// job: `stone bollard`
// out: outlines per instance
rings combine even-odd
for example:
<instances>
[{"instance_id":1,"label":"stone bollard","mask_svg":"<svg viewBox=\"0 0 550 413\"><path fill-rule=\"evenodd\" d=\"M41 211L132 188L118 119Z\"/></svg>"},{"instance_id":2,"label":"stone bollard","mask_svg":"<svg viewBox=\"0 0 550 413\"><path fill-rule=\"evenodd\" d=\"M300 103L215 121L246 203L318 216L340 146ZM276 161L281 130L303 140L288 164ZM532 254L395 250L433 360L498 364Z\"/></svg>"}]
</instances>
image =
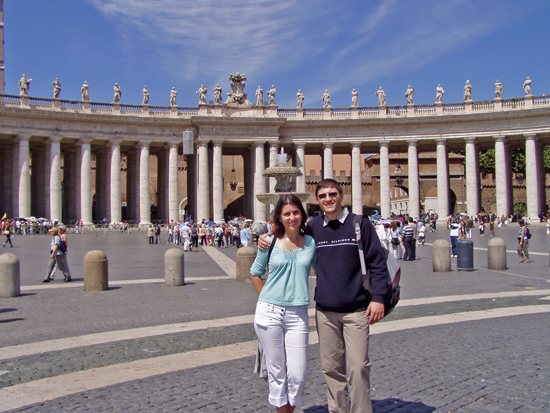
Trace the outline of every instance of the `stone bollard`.
<instances>
[{"instance_id":1,"label":"stone bollard","mask_svg":"<svg viewBox=\"0 0 550 413\"><path fill-rule=\"evenodd\" d=\"M447 272L451 271L451 246L448 240L442 239L437 239L433 244L432 250L433 268L433 272Z\"/></svg>"},{"instance_id":2,"label":"stone bollard","mask_svg":"<svg viewBox=\"0 0 550 413\"><path fill-rule=\"evenodd\" d=\"M184 256L183 251L177 248L174 248L167 250L164 256L164 264L165 284L169 286L182 286L185 284L184 269Z\"/></svg>"},{"instance_id":3,"label":"stone bollard","mask_svg":"<svg viewBox=\"0 0 550 413\"><path fill-rule=\"evenodd\" d=\"M496 237L491 239L488 243L488 270L506 270L507 268L506 245L505 240Z\"/></svg>"},{"instance_id":4,"label":"stone bollard","mask_svg":"<svg viewBox=\"0 0 550 413\"><path fill-rule=\"evenodd\" d=\"M16 255L9 253L0 255L0 298L20 297L20 262Z\"/></svg>"},{"instance_id":5,"label":"stone bollard","mask_svg":"<svg viewBox=\"0 0 550 413\"><path fill-rule=\"evenodd\" d=\"M246 281L250 279L250 269L255 259L256 255L256 249L252 247L243 247L238 250L237 254L236 267L236 280L240 282Z\"/></svg>"},{"instance_id":6,"label":"stone bollard","mask_svg":"<svg viewBox=\"0 0 550 413\"><path fill-rule=\"evenodd\" d=\"M109 289L108 282L108 261L105 253L99 250L94 250L88 252L85 256L83 265L84 281L84 291L90 292L105 291Z\"/></svg>"}]
</instances>

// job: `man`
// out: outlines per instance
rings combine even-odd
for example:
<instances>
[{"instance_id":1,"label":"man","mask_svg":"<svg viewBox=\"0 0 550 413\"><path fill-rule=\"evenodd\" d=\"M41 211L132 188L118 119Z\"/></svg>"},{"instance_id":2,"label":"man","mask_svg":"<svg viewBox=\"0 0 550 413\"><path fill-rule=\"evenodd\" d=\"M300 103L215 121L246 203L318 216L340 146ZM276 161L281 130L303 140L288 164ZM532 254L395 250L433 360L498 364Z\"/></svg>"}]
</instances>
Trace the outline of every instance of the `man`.
<instances>
[{"instance_id":1,"label":"man","mask_svg":"<svg viewBox=\"0 0 550 413\"><path fill-rule=\"evenodd\" d=\"M371 274L371 292L366 291L362 284L363 280L352 214L342 206L343 195L341 185L333 179L325 179L318 184L315 192L316 198L324 215L316 217L307 224L317 246L317 282L315 294L316 308L316 318L319 337L322 370L327 384L329 413L368 413L373 411L370 396L370 363L368 355L369 326L381 320L384 315L384 295L386 288L387 270L385 254L373 227L368 219L363 218L361 224L361 236L364 249L363 253ZM259 247L263 249L269 246L265 235L260 238Z\"/></svg>"},{"instance_id":2,"label":"man","mask_svg":"<svg viewBox=\"0 0 550 413\"><path fill-rule=\"evenodd\" d=\"M452 251L451 257L456 257L457 255L457 244L459 236L459 234L461 226L460 225L457 221L455 216L452 216L451 219L449 226Z\"/></svg>"},{"instance_id":3,"label":"man","mask_svg":"<svg viewBox=\"0 0 550 413\"><path fill-rule=\"evenodd\" d=\"M413 228L413 221L410 217L408 225L404 226L402 234L402 240L405 250L404 257L403 255L403 260L407 260L411 261L414 260L414 256L413 247L415 231L416 227Z\"/></svg>"},{"instance_id":4,"label":"man","mask_svg":"<svg viewBox=\"0 0 550 413\"><path fill-rule=\"evenodd\" d=\"M61 250L61 239L59 236L59 231L57 227L54 227L49 230L52 236L50 247L50 260L48 266L47 275L42 282L46 283L54 280L56 270L60 269L64 275L64 282L71 282L71 277L65 265L63 258L64 254Z\"/></svg>"}]
</instances>

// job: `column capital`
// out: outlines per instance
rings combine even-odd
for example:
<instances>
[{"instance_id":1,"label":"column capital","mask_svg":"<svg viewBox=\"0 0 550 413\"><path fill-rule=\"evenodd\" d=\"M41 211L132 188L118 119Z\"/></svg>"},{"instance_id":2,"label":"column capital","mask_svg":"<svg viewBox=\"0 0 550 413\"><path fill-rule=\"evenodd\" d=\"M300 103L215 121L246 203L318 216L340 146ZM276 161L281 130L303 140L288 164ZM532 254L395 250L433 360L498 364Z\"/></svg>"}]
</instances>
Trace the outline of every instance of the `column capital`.
<instances>
[{"instance_id":1,"label":"column capital","mask_svg":"<svg viewBox=\"0 0 550 413\"><path fill-rule=\"evenodd\" d=\"M389 148L390 142L388 141L382 141L380 142L379 143L380 147L383 148Z\"/></svg>"},{"instance_id":2,"label":"column capital","mask_svg":"<svg viewBox=\"0 0 550 413\"><path fill-rule=\"evenodd\" d=\"M224 141L222 140L212 140L212 142L213 146L218 147L224 146L223 145Z\"/></svg>"},{"instance_id":3,"label":"column capital","mask_svg":"<svg viewBox=\"0 0 550 413\"><path fill-rule=\"evenodd\" d=\"M328 148L332 149L332 148L334 145L334 143L332 142L324 142L322 143L324 148Z\"/></svg>"},{"instance_id":4,"label":"column capital","mask_svg":"<svg viewBox=\"0 0 550 413\"><path fill-rule=\"evenodd\" d=\"M179 146L179 142L167 142L165 146L168 149L177 148Z\"/></svg>"},{"instance_id":5,"label":"column capital","mask_svg":"<svg viewBox=\"0 0 550 413\"><path fill-rule=\"evenodd\" d=\"M351 142L350 144L352 148L359 148L360 150L361 146L361 142Z\"/></svg>"},{"instance_id":6,"label":"column capital","mask_svg":"<svg viewBox=\"0 0 550 413\"><path fill-rule=\"evenodd\" d=\"M22 140L26 140L28 141L33 136L30 134L17 134L16 137L16 139L20 141Z\"/></svg>"},{"instance_id":7,"label":"column capital","mask_svg":"<svg viewBox=\"0 0 550 413\"><path fill-rule=\"evenodd\" d=\"M475 144L476 142L476 138L474 137L466 137L468 138L464 138L464 139L467 145L468 144Z\"/></svg>"},{"instance_id":8,"label":"column capital","mask_svg":"<svg viewBox=\"0 0 550 413\"><path fill-rule=\"evenodd\" d=\"M416 147L418 143L418 140L416 139L409 139L405 141L407 142L409 146L412 146Z\"/></svg>"},{"instance_id":9,"label":"column capital","mask_svg":"<svg viewBox=\"0 0 550 413\"><path fill-rule=\"evenodd\" d=\"M274 149L272 148L278 149L278 143L276 142L270 142L269 145L270 149Z\"/></svg>"},{"instance_id":10,"label":"column capital","mask_svg":"<svg viewBox=\"0 0 550 413\"><path fill-rule=\"evenodd\" d=\"M538 139L537 134L535 133L531 133L527 134L524 134L524 136L526 139L527 140L532 140L537 141Z\"/></svg>"},{"instance_id":11,"label":"column capital","mask_svg":"<svg viewBox=\"0 0 550 413\"><path fill-rule=\"evenodd\" d=\"M202 147L206 147L208 146L208 142L206 141L200 141L196 143L196 144L198 148Z\"/></svg>"},{"instance_id":12,"label":"column capital","mask_svg":"<svg viewBox=\"0 0 550 413\"><path fill-rule=\"evenodd\" d=\"M137 147L141 149L148 148L150 148L149 147L151 143L150 141L140 141L137 143Z\"/></svg>"},{"instance_id":13,"label":"column capital","mask_svg":"<svg viewBox=\"0 0 550 413\"><path fill-rule=\"evenodd\" d=\"M55 142L56 143L60 143L63 138L63 136L59 134L53 134L49 136L49 139L51 143Z\"/></svg>"},{"instance_id":14,"label":"column capital","mask_svg":"<svg viewBox=\"0 0 550 413\"><path fill-rule=\"evenodd\" d=\"M296 149L300 149L303 150L305 148L306 144L304 143L299 142L294 144L296 148Z\"/></svg>"},{"instance_id":15,"label":"column capital","mask_svg":"<svg viewBox=\"0 0 550 413\"><path fill-rule=\"evenodd\" d=\"M495 141L500 143L501 142L506 142L506 136L499 135L495 135L492 137L496 140Z\"/></svg>"},{"instance_id":16,"label":"column capital","mask_svg":"<svg viewBox=\"0 0 550 413\"><path fill-rule=\"evenodd\" d=\"M438 146L439 145L446 145L447 139L445 138L436 138L435 140Z\"/></svg>"},{"instance_id":17,"label":"column capital","mask_svg":"<svg viewBox=\"0 0 550 413\"><path fill-rule=\"evenodd\" d=\"M86 144L90 145L93 140L93 138L89 137L81 137L76 143L75 145L78 146L83 146L81 145Z\"/></svg>"},{"instance_id":18,"label":"column capital","mask_svg":"<svg viewBox=\"0 0 550 413\"><path fill-rule=\"evenodd\" d=\"M111 140L107 142L107 147L116 147L116 146L120 147L122 140L122 138L112 138Z\"/></svg>"}]
</instances>

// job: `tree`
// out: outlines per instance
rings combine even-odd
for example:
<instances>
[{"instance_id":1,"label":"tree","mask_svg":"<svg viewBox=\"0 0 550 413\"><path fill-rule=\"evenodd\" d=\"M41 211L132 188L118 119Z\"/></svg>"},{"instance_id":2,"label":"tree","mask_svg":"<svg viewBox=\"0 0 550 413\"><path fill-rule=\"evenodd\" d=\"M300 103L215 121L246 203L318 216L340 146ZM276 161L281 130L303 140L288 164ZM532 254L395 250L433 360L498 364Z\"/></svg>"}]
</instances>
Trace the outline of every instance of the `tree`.
<instances>
[{"instance_id":1,"label":"tree","mask_svg":"<svg viewBox=\"0 0 550 413\"><path fill-rule=\"evenodd\" d=\"M480 172L485 174L490 173L494 173L495 169L495 149L489 149L479 154L479 160Z\"/></svg>"}]
</instances>

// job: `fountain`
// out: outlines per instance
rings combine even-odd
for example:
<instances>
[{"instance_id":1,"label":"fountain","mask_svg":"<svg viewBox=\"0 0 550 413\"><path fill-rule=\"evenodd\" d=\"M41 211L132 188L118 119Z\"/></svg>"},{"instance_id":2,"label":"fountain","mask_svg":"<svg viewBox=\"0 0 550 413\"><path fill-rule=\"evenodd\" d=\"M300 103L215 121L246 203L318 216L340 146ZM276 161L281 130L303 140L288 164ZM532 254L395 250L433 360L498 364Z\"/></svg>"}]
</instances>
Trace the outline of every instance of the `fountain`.
<instances>
[{"instance_id":1,"label":"fountain","mask_svg":"<svg viewBox=\"0 0 550 413\"><path fill-rule=\"evenodd\" d=\"M288 162L289 156L284 152L284 148L281 148L281 152L277 156L277 162L275 166L265 169L263 176L270 177L274 177L277 181L274 189L276 193L271 193L257 194L257 199L264 204L276 204L280 197L286 194L295 194L302 202L306 202L310 195L309 193L302 193L294 192L293 183L293 178L302 175L302 173L299 168L291 166Z\"/></svg>"}]
</instances>

